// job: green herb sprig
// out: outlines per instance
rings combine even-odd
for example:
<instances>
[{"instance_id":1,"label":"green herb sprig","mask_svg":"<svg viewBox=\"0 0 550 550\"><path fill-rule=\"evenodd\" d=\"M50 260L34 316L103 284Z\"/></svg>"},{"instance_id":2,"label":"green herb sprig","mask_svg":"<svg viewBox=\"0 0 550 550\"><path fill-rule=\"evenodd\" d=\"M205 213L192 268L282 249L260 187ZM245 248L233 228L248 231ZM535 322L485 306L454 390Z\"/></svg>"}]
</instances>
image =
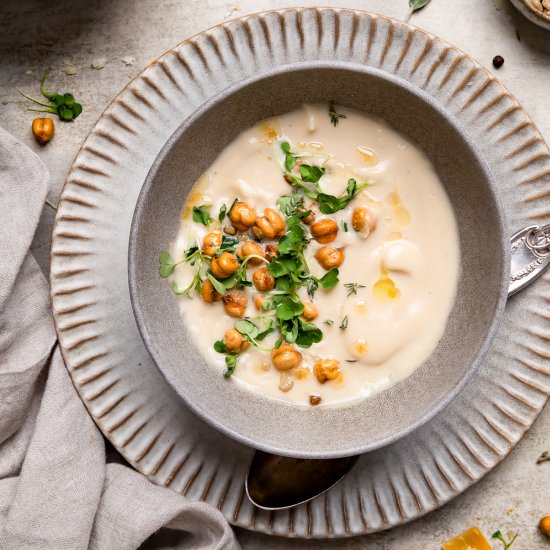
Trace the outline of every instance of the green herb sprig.
<instances>
[{"instance_id":1,"label":"green herb sprig","mask_svg":"<svg viewBox=\"0 0 550 550\"><path fill-rule=\"evenodd\" d=\"M361 285L357 283L344 283L344 287L346 288L347 292L347 297L348 297L355 294L356 296L358 288L365 288L365 285Z\"/></svg>"},{"instance_id":2,"label":"green herb sprig","mask_svg":"<svg viewBox=\"0 0 550 550\"><path fill-rule=\"evenodd\" d=\"M78 117L83 111L82 105L76 101L73 95L69 93L62 94L49 92L43 89L51 68L46 68L40 81L40 89L41 95L49 102L47 103L29 96L19 89L17 90L22 96L36 104L46 109L29 109L30 111L57 114L62 121L72 121Z\"/></svg>"},{"instance_id":3,"label":"green herb sprig","mask_svg":"<svg viewBox=\"0 0 550 550\"><path fill-rule=\"evenodd\" d=\"M346 115L337 112L336 110L334 101L330 101L329 104L329 112L328 112L331 122L335 128L338 124L340 119L343 119L347 118Z\"/></svg>"}]
</instances>

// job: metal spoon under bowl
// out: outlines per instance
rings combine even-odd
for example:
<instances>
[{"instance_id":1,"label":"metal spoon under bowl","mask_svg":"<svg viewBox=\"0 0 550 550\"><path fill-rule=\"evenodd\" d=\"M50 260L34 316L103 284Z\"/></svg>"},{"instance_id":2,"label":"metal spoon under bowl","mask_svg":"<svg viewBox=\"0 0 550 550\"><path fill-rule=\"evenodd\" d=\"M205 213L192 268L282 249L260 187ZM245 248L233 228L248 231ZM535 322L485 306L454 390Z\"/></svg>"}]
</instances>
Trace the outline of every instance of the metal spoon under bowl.
<instances>
[{"instance_id":1,"label":"metal spoon under bowl","mask_svg":"<svg viewBox=\"0 0 550 550\"><path fill-rule=\"evenodd\" d=\"M251 461L245 482L246 493L253 505L266 510L280 510L293 507L307 502L327 491L345 477L357 463L359 456L354 456L335 459L301 459L284 457L256 450ZM530 226L514 234L511 239L511 269L509 291L509 297L527 286L539 277L550 264L550 224L543 226Z\"/></svg>"}]
</instances>

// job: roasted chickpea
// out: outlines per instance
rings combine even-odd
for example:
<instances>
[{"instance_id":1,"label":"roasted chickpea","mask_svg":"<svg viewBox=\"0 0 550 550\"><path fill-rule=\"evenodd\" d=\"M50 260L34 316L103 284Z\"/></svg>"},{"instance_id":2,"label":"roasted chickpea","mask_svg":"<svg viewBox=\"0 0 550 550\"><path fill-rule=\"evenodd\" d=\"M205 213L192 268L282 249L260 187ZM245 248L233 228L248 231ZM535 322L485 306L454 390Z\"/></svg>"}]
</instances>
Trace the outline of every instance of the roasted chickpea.
<instances>
[{"instance_id":1,"label":"roasted chickpea","mask_svg":"<svg viewBox=\"0 0 550 550\"><path fill-rule=\"evenodd\" d=\"M544 516L546 517L542 517L539 523L539 528L543 534L550 537L550 516Z\"/></svg>"},{"instance_id":2,"label":"roasted chickpea","mask_svg":"<svg viewBox=\"0 0 550 550\"><path fill-rule=\"evenodd\" d=\"M276 369L283 371L298 367L302 361L302 355L290 344L284 343L278 348L272 350L272 361Z\"/></svg>"},{"instance_id":3,"label":"roasted chickpea","mask_svg":"<svg viewBox=\"0 0 550 550\"><path fill-rule=\"evenodd\" d=\"M320 383L323 384L328 381L336 379L340 373L340 366L338 360L328 359L323 359L318 361L317 361L314 367L314 371L315 375Z\"/></svg>"},{"instance_id":4,"label":"roasted chickpea","mask_svg":"<svg viewBox=\"0 0 550 550\"><path fill-rule=\"evenodd\" d=\"M255 225L253 229L255 235L260 239L264 238L271 239L278 239L284 234L285 228L285 223L282 217L278 212L271 208L266 208L263 216L257 218Z\"/></svg>"},{"instance_id":5,"label":"roasted chickpea","mask_svg":"<svg viewBox=\"0 0 550 550\"><path fill-rule=\"evenodd\" d=\"M237 202L230 211L229 218L236 229L240 231L246 231L253 226L257 218L255 209L245 202Z\"/></svg>"},{"instance_id":6,"label":"roasted chickpea","mask_svg":"<svg viewBox=\"0 0 550 550\"><path fill-rule=\"evenodd\" d=\"M265 256L268 261L270 261L275 257L277 256L278 243L271 243L266 245L265 250Z\"/></svg>"},{"instance_id":7,"label":"roasted chickpea","mask_svg":"<svg viewBox=\"0 0 550 550\"><path fill-rule=\"evenodd\" d=\"M265 299L265 295L259 294L255 296L254 303L254 304L256 308L260 311L265 311L263 310L263 306Z\"/></svg>"},{"instance_id":8,"label":"roasted chickpea","mask_svg":"<svg viewBox=\"0 0 550 550\"><path fill-rule=\"evenodd\" d=\"M370 210L364 207L359 207L354 210L352 217L352 226L355 231L360 233L361 237L366 238L376 227L377 222L376 218Z\"/></svg>"},{"instance_id":9,"label":"roasted chickpea","mask_svg":"<svg viewBox=\"0 0 550 550\"><path fill-rule=\"evenodd\" d=\"M223 279L228 277L232 275L238 269L239 265L237 260L231 253L227 252L223 252L219 257L213 259L211 263L211 270L213 274L216 278Z\"/></svg>"},{"instance_id":10,"label":"roasted chickpea","mask_svg":"<svg viewBox=\"0 0 550 550\"><path fill-rule=\"evenodd\" d=\"M35 118L32 123L32 132L36 140L39 144L44 145L51 140L54 134L55 129L53 120L49 118Z\"/></svg>"},{"instance_id":11,"label":"roasted chickpea","mask_svg":"<svg viewBox=\"0 0 550 550\"><path fill-rule=\"evenodd\" d=\"M315 214L311 209L310 212L306 217L302 218L302 222L307 225L310 225L314 223L315 219Z\"/></svg>"},{"instance_id":12,"label":"roasted chickpea","mask_svg":"<svg viewBox=\"0 0 550 550\"><path fill-rule=\"evenodd\" d=\"M237 250L237 254L242 260L246 257L251 255L264 257L264 253L262 249L261 245L253 241L247 241ZM248 261L248 265L254 266L262 264L262 260L258 258L252 258Z\"/></svg>"},{"instance_id":13,"label":"roasted chickpea","mask_svg":"<svg viewBox=\"0 0 550 550\"><path fill-rule=\"evenodd\" d=\"M307 321L312 321L317 318L319 312L318 311L317 307L311 302L305 302L304 304L303 302L304 310L302 314L303 319Z\"/></svg>"},{"instance_id":14,"label":"roasted chickpea","mask_svg":"<svg viewBox=\"0 0 550 550\"><path fill-rule=\"evenodd\" d=\"M201 288L201 296L204 302L211 303L216 302L222 299L222 295L216 291L212 283L209 279L205 279L202 283Z\"/></svg>"},{"instance_id":15,"label":"roasted chickpea","mask_svg":"<svg viewBox=\"0 0 550 550\"><path fill-rule=\"evenodd\" d=\"M245 350L249 347L249 343L239 331L233 328L226 331L224 335L224 339L227 349L231 353L240 353Z\"/></svg>"},{"instance_id":16,"label":"roasted chickpea","mask_svg":"<svg viewBox=\"0 0 550 550\"><path fill-rule=\"evenodd\" d=\"M255 271L253 275L253 284L259 291L263 292L267 292L273 289L275 285L275 280L273 276L268 272L268 268L264 267Z\"/></svg>"},{"instance_id":17,"label":"roasted chickpea","mask_svg":"<svg viewBox=\"0 0 550 550\"><path fill-rule=\"evenodd\" d=\"M220 248L222 240L222 235L220 231L215 231L207 234L203 239L202 245L202 249L203 253L209 256L214 256L215 252Z\"/></svg>"},{"instance_id":18,"label":"roasted chickpea","mask_svg":"<svg viewBox=\"0 0 550 550\"><path fill-rule=\"evenodd\" d=\"M309 403L314 406L319 404L321 401L321 397L317 395L310 395L309 398Z\"/></svg>"},{"instance_id":19,"label":"roasted chickpea","mask_svg":"<svg viewBox=\"0 0 550 550\"><path fill-rule=\"evenodd\" d=\"M331 242L335 240L337 236L338 232L338 226L335 220L326 218L316 221L311 227L311 233L316 241L322 244L326 244Z\"/></svg>"},{"instance_id":20,"label":"roasted chickpea","mask_svg":"<svg viewBox=\"0 0 550 550\"><path fill-rule=\"evenodd\" d=\"M340 267L344 260L344 250L341 248L337 248L329 246L324 246L318 250L315 256L319 263L325 270L329 270L334 267Z\"/></svg>"},{"instance_id":21,"label":"roasted chickpea","mask_svg":"<svg viewBox=\"0 0 550 550\"><path fill-rule=\"evenodd\" d=\"M223 296L223 301L225 310L227 314L233 317L243 317L248 303L247 297L244 293L240 292L231 292Z\"/></svg>"}]
</instances>

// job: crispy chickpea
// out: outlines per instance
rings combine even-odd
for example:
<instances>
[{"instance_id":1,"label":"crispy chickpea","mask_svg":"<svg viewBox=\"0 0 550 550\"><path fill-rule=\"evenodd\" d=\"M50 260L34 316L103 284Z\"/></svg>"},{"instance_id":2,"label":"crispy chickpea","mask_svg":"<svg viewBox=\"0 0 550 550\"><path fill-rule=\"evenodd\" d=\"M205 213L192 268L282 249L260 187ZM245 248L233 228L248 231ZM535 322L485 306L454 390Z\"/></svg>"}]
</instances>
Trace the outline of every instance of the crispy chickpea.
<instances>
[{"instance_id":1,"label":"crispy chickpea","mask_svg":"<svg viewBox=\"0 0 550 550\"><path fill-rule=\"evenodd\" d=\"M285 371L300 366L302 359L302 355L290 344L284 343L278 348L272 350L272 361L274 365L278 370Z\"/></svg>"},{"instance_id":2,"label":"crispy chickpea","mask_svg":"<svg viewBox=\"0 0 550 550\"><path fill-rule=\"evenodd\" d=\"M201 296L204 302L211 303L216 302L222 299L222 295L216 291L212 283L209 279L205 279L202 284L201 289Z\"/></svg>"},{"instance_id":3,"label":"crispy chickpea","mask_svg":"<svg viewBox=\"0 0 550 550\"><path fill-rule=\"evenodd\" d=\"M302 222L307 225L310 225L314 223L315 219L315 214L311 209L310 212L306 217L302 218Z\"/></svg>"},{"instance_id":4,"label":"crispy chickpea","mask_svg":"<svg viewBox=\"0 0 550 550\"><path fill-rule=\"evenodd\" d=\"M246 231L255 224L257 218L255 209L245 202L237 202L230 211L229 218L236 229L240 231Z\"/></svg>"},{"instance_id":5,"label":"crispy chickpea","mask_svg":"<svg viewBox=\"0 0 550 550\"><path fill-rule=\"evenodd\" d=\"M213 259L211 263L211 270L213 274L216 278L223 279L228 277L232 275L238 269L239 265L237 260L231 253L227 252L223 252L219 257Z\"/></svg>"},{"instance_id":6,"label":"crispy chickpea","mask_svg":"<svg viewBox=\"0 0 550 550\"><path fill-rule=\"evenodd\" d=\"M225 310L228 315L239 318L244 316L245 311L248 304L248 300L246 295L241 292L231 292L223 296L223 301Z\"/></svg>"},{"instance_id":7,"label":"crispy chickpea","mask_svg":"<svg viewBox=\"0 0 550 550\"><path fill-rule=\"evenodd\" d=\"M314 302L305 302L304 304L303 302L304 310L302 314L302 318L307 321L312 321L317 318L318 314L319 313L317 307L312 303Z\"/></svg>"},{"instance_id":8,"label":"crispy chickpea","mask_svg":"<svg viewBox=\"0 0 550 550\"><path fill-rule=\"evenodd\" d=\"M242 260L246 257L251 255L264 257L264 253L262 249L261 245L256 242L252 241L247 241L237 250L237 254ZM258 258L252 258L248 261L248 265L254 266L262 264L262 260Z\"/></svg>"},{"instance_id":9,"label":"crispy chickpea","mask_svg":"<svg viewBox=\"0 0 550 550\"><path fill-rule=\"evenodd\" d=\"M335 220L324 218L314 223L311 227L311 233L316 241L322 244L326 244L331 242L335 240L337 236L338 232L338 226Z\"/></svg>"},{"instance_id":10,"label":"crispy chickpea","mask_svg":"<svg viewBox=\"0 0 550 550\"><path fill-rule=\"evenodd\" d=\"M539 528L543 534L547 535L545 536L550 536L550 516L544 516L546 517L542 517L539 523Z\"/></svg>"},{"instance_id":11,"label":"crispy chickpea","mask_svg":"<svg viewBox=\"0 0 550 550\"><path fill-rule=\"evenodd\" d=\"M202 249L203 253L209 256L214 256L215 252L220 248L222 240L222 233L218 231L214 231L207 234L203 239L202 245Z\"/></svg>"},{"instance_id":12,"label":"crispy chickpea","mask_svg":"<svg viewBox=\"0 0 550 550\"><path fill-rule=\"evenodd\" d=\"M341 248L337 248L329 246L324 246L318 250L315 256L320 265L326 270L329 270L334 267L340 267L344 260L344 250Z\"/></svg>"},{"instance_id":13,"label":"crispy chickpea","mask_svg":"<svg viewBox=\"0 0 550 550\"><path fill-rule=\"evenodd\" d=\"M340 373L340 366L338 360L328 359L323 359L318 361L317 361L314 367L314 371L315 375L320 383L323 384L328 381L336 379Z\"/></svg>"},{"instance_id":14,"label":"crispy chickpea","mask_svg":"<svg viewBox=\"0 0 550 550\"><path fill-rule=\"evenodd\" d=\"M249 347L249 343L239 331L233 328L226 331L224 335L224 339L227 349L231 353L240 353L245 350Z\"/></svg>"},{"instance_id":15,"label":"crispy chickpea","mask_svg":"<svg viewBox=\"0 0 550 550\"><path fill-rule=\"evenodd\" d=\"M255 235L259 238L275 239L279 238L284 234L285 228L285 223L282 217L278 212L271 208L266 208L263 216L257 218L255 225L253 229Z\"/></svg>"},{"instance_id":16,"label":"crispy chickpea","mask_svg":"<svg viewBox=\"0 0 550 550\"><path fill-rule=\"evenodd\" d=\"M263 305L265 301L265 295L259 294L257 294L254 300L254 304L256 308L260 311L264 311L263 309Z\"/></svg>"},{"instance_id":17,"label":"crispy chickpea","mask_svg":"<svg viewBox=\"0 0 550 550\"><path fill-rule=\"evenodd\" d=\"M321 401L321 397L317 395L310 395L309 398L309 403L314 406L319 404Z\"/></svg>"},{"instance_id":18,"label":"crispy chickpea","mask_svg":"<svg viewBox=\"0 0 550 550\"><path fill-rule=\"evenodd\" d=\"M49 118L35 118L32 123L32 132L36 140L39 144L44 145L51 140L54 134L55 128L53 120Z\"/></svg>"},{"instance_id":19,"label":"crispy chickpea","mask_svg":"<svg viewBox=\"0 0 550 550\"><path fill-rule=\"evenodd\" d=\"M273 289L275 285L275 280L273 276L268 272L268 268L264 267L255 271L253 275L253 283L257 290L263 292L267 292Z\"/></svg>"},{"instance_id":20,"label":"crispy chickpea","mask_svg":"<svg viewBox=\"0 0 550 550\"><path fill-rule=\"evenodd\" d=\"M265 256L268 261L270 261L275 257L277 256L278 243L271 243L266 245L265 250Z\"/></svg>"},{"instance_id":21,"label":"crispy chickpea","mask_svg":"<svg viewBox=\"0 0 550 550\"><path fill-rule=\"evenodd\" d=\"M377 222L376 218L371 211L364 207L359 207L354 210L352 217L352 226L355 231L360 233L363 238L365 238L376 228Z\"/></svg>"}]
</instances>

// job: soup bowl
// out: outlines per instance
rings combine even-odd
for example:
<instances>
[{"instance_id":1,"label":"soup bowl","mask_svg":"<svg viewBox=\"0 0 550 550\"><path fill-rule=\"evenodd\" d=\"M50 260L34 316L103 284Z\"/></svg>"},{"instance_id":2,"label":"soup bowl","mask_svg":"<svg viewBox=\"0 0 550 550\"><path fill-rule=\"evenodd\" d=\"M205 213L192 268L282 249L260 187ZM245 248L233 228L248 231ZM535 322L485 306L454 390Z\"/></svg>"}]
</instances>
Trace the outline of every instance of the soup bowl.
<instances>
[{"instance_id":1,"label":"soup bowl","mask_svg":"<svg viewBox=\"0 0 550 550\"><path fill-rule=\"evenodd\" d=\"M177 130L161 150L144 183L134 214L129 250L129 284L135 316L144 341L156 365L193 412L223 432L245 444L271 453L306 458L325 458L347 456L375 449L396 440L426 422L452 401L479 366L489 348L506 301L509 273L509 235L493 177L478 150L455 118L424 91L391 74L363 65L332 61L287 64L260 76L235 85L206 103ZM176 237L182 205L195 182L217 156L240 132L263 119L292 110L303 103L321 103L330 101L380 118L413 141L430 158L449 197L458 223L461 255L461 267L455 302L442 338L429 358L407 378L378 394L337 407L313 407L305 408L250 392L237 381L224 378L218 369L207 363L180 316L178 304L166 281L159 276L159 255Z\"/></svg>"}]
</instances>

